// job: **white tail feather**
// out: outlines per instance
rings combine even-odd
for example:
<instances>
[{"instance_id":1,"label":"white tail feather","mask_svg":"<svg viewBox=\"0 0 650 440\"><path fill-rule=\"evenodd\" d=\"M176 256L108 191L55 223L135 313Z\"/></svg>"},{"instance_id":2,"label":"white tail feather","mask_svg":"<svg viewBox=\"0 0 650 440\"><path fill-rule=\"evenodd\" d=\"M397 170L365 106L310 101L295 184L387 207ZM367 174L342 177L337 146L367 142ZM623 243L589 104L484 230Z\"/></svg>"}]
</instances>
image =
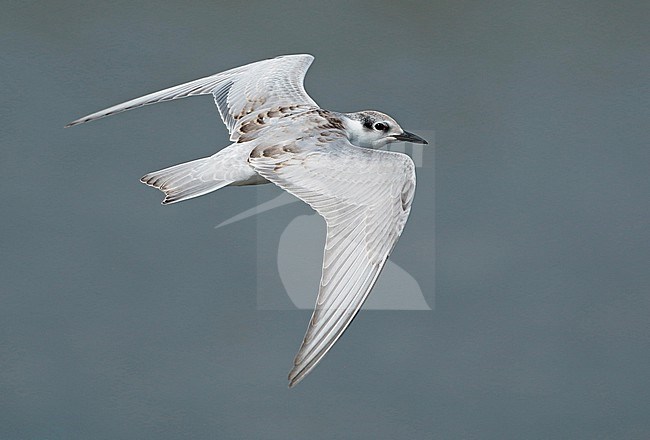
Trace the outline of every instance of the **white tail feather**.
<instances>
[{"instance_id":1,"label":"white tail feather","mask_svg":"<svg viewBox=\"0 0 650 440\"><path fill-rule=\"evenodd\" d=\"M165 197L161 204L169 204L178 202L203 195L221 188L228 185L233 182L227 180L217 179L210 171L210 162L211 156L177 165L161 170L149 173L141 178L141 182L165 192Z\"/></svg>"}]
</instances>

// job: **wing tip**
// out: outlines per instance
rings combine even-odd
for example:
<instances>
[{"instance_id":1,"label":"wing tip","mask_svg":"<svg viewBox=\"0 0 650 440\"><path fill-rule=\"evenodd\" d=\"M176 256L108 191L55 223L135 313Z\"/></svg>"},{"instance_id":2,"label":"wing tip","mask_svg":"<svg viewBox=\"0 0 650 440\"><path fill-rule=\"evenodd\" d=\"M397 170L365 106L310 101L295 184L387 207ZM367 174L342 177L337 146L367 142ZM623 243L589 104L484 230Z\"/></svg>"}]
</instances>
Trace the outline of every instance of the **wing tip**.
<instances>
[{"instance_id":1,"label":"wing tip","mask_svg":"<svg viewBox=\"0 0 650 440\"><path fill-rule=\"evenodd\" d=\"M93 113L93 115L88 115L77 119L65 125L64 128L68 128L85 123L98 119L108 115L106 115L95 117ZM110 115L111 113L107 114Z\"/></svg>"},{"instance_id":2,"label":"wing tip","mask_svg":"<svg viewBox=\"0 0 650 440\"><path fill-rule=\"evenodd\" d=\"M287 388L291 389L295 387L295 386L303 380L306 375L304 369L298 370L296 365L290 372L288 376L289 383Z\"/></svg>"},{"instance_id":3,"label":"wing tip","mask_svg":"<svg viewBox=\"0 0 650 440\"><path fill-rule=\"evenodd\" d=\"M63 127L65 128L69 128L73 126L78 125L84 122L82 119L78 119L71 122L70 122Z\"/></svg>"}]
</instances>

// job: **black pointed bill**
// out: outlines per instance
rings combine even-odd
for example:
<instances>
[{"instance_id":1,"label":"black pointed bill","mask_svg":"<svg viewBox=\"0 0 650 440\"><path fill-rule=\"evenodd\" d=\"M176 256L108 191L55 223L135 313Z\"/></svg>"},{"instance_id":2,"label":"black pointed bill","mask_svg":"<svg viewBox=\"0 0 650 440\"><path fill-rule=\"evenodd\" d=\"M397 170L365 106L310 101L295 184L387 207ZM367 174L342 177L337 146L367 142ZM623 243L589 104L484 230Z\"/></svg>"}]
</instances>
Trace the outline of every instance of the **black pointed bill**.
<instances>
[{"instance_id":1,"label":"black pointed bill","mask_svg":"<svg viewBox=\"0 0 650 440\"><path fill-rule=\"evenodd\" d=\"M402 134L391 136L395 139L399 141L406 142L421 144L428 144L428 142L422 138L412 133L405 131Z\"/></svg>"}]
</instances>

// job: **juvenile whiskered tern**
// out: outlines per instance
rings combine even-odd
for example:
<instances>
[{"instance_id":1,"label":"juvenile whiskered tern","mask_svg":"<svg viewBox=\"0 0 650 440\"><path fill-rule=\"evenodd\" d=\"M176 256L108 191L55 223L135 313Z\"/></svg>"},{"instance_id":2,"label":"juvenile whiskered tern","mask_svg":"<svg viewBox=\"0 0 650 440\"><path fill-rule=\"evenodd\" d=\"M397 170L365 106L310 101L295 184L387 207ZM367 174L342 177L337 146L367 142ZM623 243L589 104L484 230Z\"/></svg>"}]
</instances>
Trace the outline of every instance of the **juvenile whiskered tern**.
<instances>
[{"instance_id":1,"label":"juvenile whiskered tern","mask_svg":"<svg viewBox=\"0 0 650 440\"><path fill-rule=\"evenodd\" d=\"M307 95L303 85L304 77L314 58L310 55L289 55L253 63L173 87L119 104L73 121L69 127L142 106L197 95L212 94L222 119L229 131L232 144L211 156L184 163L145 175L140 181L165 193L163 204L174 203L203 195L223 187L273 183L308 204L326 220L327 232L321 279L316 304L305 336L288 377L290 388L302 380L319 362L348 327L369 294L400 235L408 218L416 184L415 168L412 159L404 154L376 149L392 142L427 143L423 138L403 130L392 117L376 111L341 113L322 109Z\"/></svg>"}]
</instances>

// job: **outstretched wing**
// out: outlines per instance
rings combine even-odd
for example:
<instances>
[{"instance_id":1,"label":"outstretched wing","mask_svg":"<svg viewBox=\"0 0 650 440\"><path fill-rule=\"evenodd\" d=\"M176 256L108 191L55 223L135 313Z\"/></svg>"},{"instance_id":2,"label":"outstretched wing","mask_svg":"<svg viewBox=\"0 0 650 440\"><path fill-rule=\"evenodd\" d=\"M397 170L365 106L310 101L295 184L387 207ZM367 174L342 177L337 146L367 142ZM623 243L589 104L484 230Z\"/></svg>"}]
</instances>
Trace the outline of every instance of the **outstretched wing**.
<instances>
[{"instance_id":1,"label":"outstretched wing","mask_svg":"<svg viewBox=\"0 0 650 440\"><path fill-rule=\"evenodd\" d=\"M88 115L69 123L67 127L91 121L120 112L155 103L198 95L212 94L222 119L231 134L235 133L239 122L248 115L267 108L287 106L297 106L318 107L305 91L303 84L304 77L314 58L310 54L281 56L273 59L260 61L143 96Z\"/></svg>"},{"instance_id":2,"label":"outstretched wing","mask_svg":"<svg viewBox=\"0 0 650 440\"><path fill-rule=\"evenodd\" d=\"M290 145L279 145L255 148L248 162L259 174L307 203L326 219L327 231L322 274L317 301L309 326L289 376L290 388L302 380L317 364L343 333L361 307L376 281L407 220L415 189L415 175L413 161L405 154L359 148L352 145L343 137L336 137L320 145L297 142Z\"/></svg>"}]
</instances>

